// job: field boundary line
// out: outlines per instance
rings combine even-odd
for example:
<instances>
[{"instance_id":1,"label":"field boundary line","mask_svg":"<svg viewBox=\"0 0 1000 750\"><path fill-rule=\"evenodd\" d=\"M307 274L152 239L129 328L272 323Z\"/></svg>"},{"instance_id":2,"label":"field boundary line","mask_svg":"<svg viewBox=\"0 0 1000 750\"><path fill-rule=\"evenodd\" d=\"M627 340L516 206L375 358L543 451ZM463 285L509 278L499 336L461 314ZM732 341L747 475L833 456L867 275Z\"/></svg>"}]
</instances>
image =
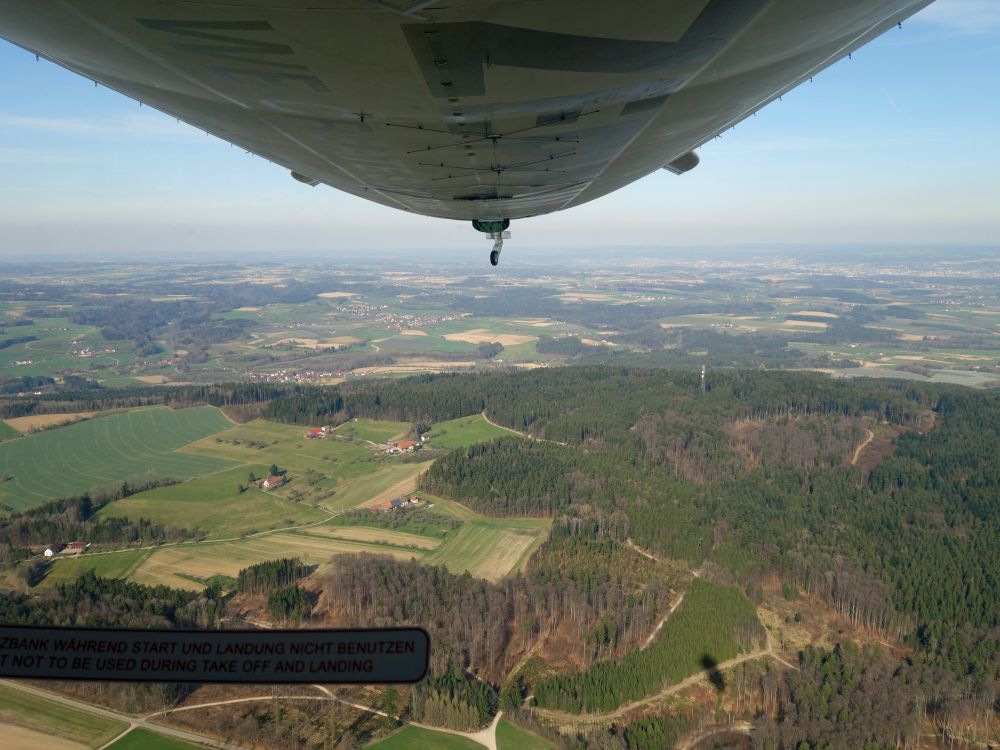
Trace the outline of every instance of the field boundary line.
<instances>
[{"instance_id":1,"label":"field boundary line","mask_svg":"<svg viewBox=\"0 0 1000 750\"><path fill-rule=\"evenodd\" d=\"M678 598L673 602L640 648L640 652L651 646L656 637L660 632L667 621L680 606L683 602L688 589L686 586ZM691 571L694 578L700 578L702 574L702 568ZM639 548L633 546L635 550L643 554ZM768 641L768 649L770 649L770 641ZM629 540L630 545L632 540Z\"/></svg>"},{"instance_id":2,"label":"field boundary line","mask_svg":"<svg viewBox=\"0 0 1000 750\"><path fill-rule=\"evenodd\" d=\"M489 418L485 409L480 413L487 423L495 427L517 435L523 438L530 440L549 443L567 447L568 443L561 441L552 440L532 435L529 433L520 431L495 422Z\"/></svg>"},{"instance_id":3,"label":"field boundary line","mask_svg":"<svg viewBox=\"0 0 1000 750\"><path fill-rule=\"evenodd\" d=\"M105 750L123 737L128 734L134 729L136 725L134 723L130 723L128 727L123 731L119 734L112 738L96 749L97 750Z\"/></svg>"},{"instance_id":4,"label":"field boundary line","mask_svg":"<svg viewBox=\"0 0 1000 750\"><path fill-rule=\"evenodd\" d=\"M551 709L540 707L527 707L532 711L546 717L567 723L588 724L616 719L629 712L641 708L698 683L714 672L719 672L745 662L770 657L773 653L769 648L754 651L738 656L707 669L699 671L674 684L646 696L622 704L610 711L590 713L582 712L578 714L557 709Z\"/></svg>"},{"instance_id":5,"label":"field boundary line","mask_svg":"<svg viewBox=\"0 0 1000 750\"><path fill-rule=\"evenodd\" d=\"M324 519L307 524L262 531L244 536L206 540L190 540L116 550L109 550L85 553L76 556L72 559L80 559L93 556L116 554L141 550L154 551L167 548L178 547L230 543L244 541L263 536L299 530L324 524L344 513L336 512Z\"/></svg>"},{"instance_id":6,"label":"field boundary line","mask_svg":"<svg viewBox=\"0 0 1000 750\"><path fill-rule=\"evenodd\" d=\"M206 745L227 750L247 750L240 746L190 731L178 729L167 725L150 722L143 717L134 716L120 711L89 703L81 700L20 683L14 680L0 679L0 685L24 692L82 712L125 723L129 726L128 732L138 728L173 736L191 743Z\"/></svg>"},{"instance_id":7,"label":"field boundary line","mask_svg":"<svg viewBox=\"0 0 1000 750\"><path fill-rule=\"evenodd\" d=\"M481 415L487 423L495 427L528 439L535 439L542 440L539 438L535 438L527 433L522 432L517 430L495 422L488 416L486 408L481 413Z\"/></svg>"},{"instance_id":8,"label":"field boundary line","mask_svg":"<svg viewBox=\"0 0 1000 750\"><path fill-rule=\"evenodd\" d=\"M706 669L692 674L675 684L666 687L655 693L622 704L610 711L593 713L582 712L578 714L557 709L550 709L539 707L527 707L532 711L549 718L569 723L586 724L616 719L631 711L647 706L667 696L687 688L707 678L714 672L720 672L748 661L771 658L796 671L800 668L788 662L775 652L769 632L766 637L766 647L745 653Z\"/></svg>"},{"instance_id":9,"label":"field boundary line","mask_svg":"<svg viewBox=\"0 0 1000 750\"><path fill-rule=\"evenodd\" d=\"M143 554L138 557L136 561L122 574L122 579L126 579L136 571L143 563L147 561L152 554L152 550L146 550Z\"/></svg>"},{"instance_id":10,"label":"field boundary line","mask_svg":"<svg viewBox=\"0 0 1000 750\"><path fill-rule=\"evenodd\" d=\"M311 533L307 531L305 532L290 532L296 535L315 539L340 541L343 542L392 547L405 551L417 551L424 553L435 550L443 544L443 540L437 540L432 537L425 537L425 538L438 541L439 543L433 547L419 547L415 545L407 545L399 543L374 541L370 541L333 534L328 535L324 534ZM358 526L347 526L344 528L365 528L383 530L378 527L356 525Z\"/></svg>"}]
</instances>

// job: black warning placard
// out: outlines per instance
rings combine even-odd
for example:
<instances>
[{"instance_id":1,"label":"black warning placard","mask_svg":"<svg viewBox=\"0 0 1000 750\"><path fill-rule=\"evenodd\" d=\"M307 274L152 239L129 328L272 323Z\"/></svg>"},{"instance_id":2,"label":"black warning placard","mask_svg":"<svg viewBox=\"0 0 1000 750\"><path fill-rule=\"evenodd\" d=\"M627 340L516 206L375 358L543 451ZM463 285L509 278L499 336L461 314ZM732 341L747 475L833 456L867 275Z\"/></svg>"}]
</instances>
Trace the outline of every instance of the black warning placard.
<instances>
[{"instance_id":1,"label":"black warning placard","mask_svg":"<svg viewBox=\"0 0 1000 750\"><path fill-rule=\"evenodd\" d=\"M125 630L0 626L0 676L73 680L254 683L402 683L419 681L426 674L429 656L429 637L423 629L415 628L348 630L228 630L217 631L163 630Z\"/></svg>"}]
</instances>

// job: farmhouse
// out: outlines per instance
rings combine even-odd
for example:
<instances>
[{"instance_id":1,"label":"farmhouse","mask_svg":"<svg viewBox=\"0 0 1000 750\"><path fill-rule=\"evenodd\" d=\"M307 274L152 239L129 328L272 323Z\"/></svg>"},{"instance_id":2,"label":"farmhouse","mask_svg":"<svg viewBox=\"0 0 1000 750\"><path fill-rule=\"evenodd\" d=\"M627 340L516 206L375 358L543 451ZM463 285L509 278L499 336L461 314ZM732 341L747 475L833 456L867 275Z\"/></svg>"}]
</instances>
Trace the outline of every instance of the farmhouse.
<instances>
[{"instance_id":1,"label":"farmhouse","mask_svg":"<svg viewBox=\"0 0 1000 750\"><path fill-rule=\"evenodd\" d=\"M411 500L405 497L400 497L371 506L371 510L386 512L392 511L396 509L410 504Z\"/></svg>"},{"instance_id":2,"label":"farmhouse","mask_svg":"<svg viewBox=\"0 0 1000 750\"><path fill-rule=\"evenodd\" d=\"M284 478L280 476L271 476L261 481L261 487L264 489L271 489L280 486L284 483Z\"/></svg>"},{"instance_id":3,"label":"farmhouse","mask_svg":"<svg viewBox=\"0 0 1000 750\"><path fill-rule=\"evenodd\" d=\"M74 541L66 545L64 549L61 550L61 553L66 554L80 553L86 550L91 544L83 541Z\"/></svg>"},{"instance_id":4,"label":"farmhouse","mask_svg":"<svg viewBox=\"0 0 1000 750\"><path fill-rule=\"evenodd\" d=\"M305 438L309 439L313 439L322 438L325 434L323 428L312 428L305 434Z\"/></svg>"},{"instance_id":5,"label":"farmhouse","mask_svg":"<svg viewBox=\"0 0 1000 750\"><path fill-rule=\"evenodd\" d=\"M44 557L51 557L59 553L64 549L65 545L59 543L55 543L47 547L44 551Z\"/></svg>"}]
</instances>

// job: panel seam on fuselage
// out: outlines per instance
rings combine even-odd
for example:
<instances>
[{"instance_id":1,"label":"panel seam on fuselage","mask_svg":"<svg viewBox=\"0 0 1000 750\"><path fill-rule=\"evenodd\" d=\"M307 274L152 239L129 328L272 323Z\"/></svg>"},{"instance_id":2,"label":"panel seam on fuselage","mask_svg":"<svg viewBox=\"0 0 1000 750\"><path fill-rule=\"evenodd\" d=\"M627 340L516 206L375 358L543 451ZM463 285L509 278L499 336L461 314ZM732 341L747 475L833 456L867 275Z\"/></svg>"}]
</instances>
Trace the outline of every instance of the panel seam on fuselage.
<instances>
[{"instance_id":1,"label":"panel seam on fuselage","mask_svg":"<svg viewBox=\"0 0 1000 750\"><path fill-rule=\"evenodd\" d=\"M720 50L685 81L679 86L675 94L684 90L718 59L724 54L756 24L760 17L771 9L777 0L768 0L767 4L757 11L744 27L729 40ZM649 128L657 118L662 110L666 105L666 101L653 117L649 118L645 125L619 150L615 156L607 161L599 174L586 183L588 187L601 178L607 171ZM571 206L573 202L587 187L580 190L569 200L560 205L557 210L562 210Z\"/></svg>"}]
</instances>

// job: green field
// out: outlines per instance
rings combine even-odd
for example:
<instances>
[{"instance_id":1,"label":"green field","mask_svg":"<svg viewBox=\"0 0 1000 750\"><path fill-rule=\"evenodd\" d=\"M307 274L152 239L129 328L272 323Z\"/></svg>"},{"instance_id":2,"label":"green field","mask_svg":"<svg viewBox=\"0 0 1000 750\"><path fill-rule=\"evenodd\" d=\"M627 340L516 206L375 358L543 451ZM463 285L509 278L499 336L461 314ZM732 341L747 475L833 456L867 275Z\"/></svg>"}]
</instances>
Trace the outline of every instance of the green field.
<instances>
[{"instance_id":1,"label":"green field","mask_svg":"<svg viewBox=\"0 0 1000 750\"><path fill-rule=\"evenodd\" d=\"M359 506L366 506L395 498L413 491L416 486L417 476L429 467L430 462L418 463L404 463L396 461L379 469L369 474L355 479L337 490L337 495L323 502L323 506L331 510L345 510Z\"/></svg>"},{"instance_id":2,"label":"green field","mask_svg":"<svg viewBox=\"0 0 1000 750\"><path fill-rule=\"evenodd\" d=\"M129 574L144 558L150 554L150 550L127 550L119 552L104 554L88 554L76 556L55 557L42 585L51 586L61 583L72 582L84 572L93 571L96 575L107 578L127 578Z\"/></svg>"},{"instance_id":3,"label":"green field","mask_svg":"<svg viewBox=\"0 0 1000 750\"><path fill-rule=\"evenodd\" d=\"M0 686L0 722L18 726L41 733L64 738L91 748L98 748L128 728L127 724L81 711L16 689Z\"/></svg>"},{"instance_id":4,"label":"green field","mask_svg":"<svg viewBox=\"0 0 1000 750\"><path fill-rule=\"evenodd\" d=\"M358 418L344 424L337 428L337 434L344 437L352 437L377 443L382 443L388 440L403 436L412 428L412 424L405 422L378 421Z\"/></svg>"},{"instance_id":5,"label":"green field","mask_svg":"<svg viewBox=\"0 0 1000 750\"><path fill-rule=\"evenodd\" d=\"M54 561L44 586L69 581L88 569L104 576L125 578L149 585L161 584L192 590L203 589L204 582L216 575L235 577L241 569L262 561L297 556L309 565L323 565L335 554L366 552L387 555L402 560L414 559L430 564L444 566L454 574L468 570L472 575L496 581L523 566L529 556L546 538L550 522L546 519L489 519L468 512L463 525L443 539L360 525L320 524L301 531L267 533L237 541L205 542L163 546L149 550L131 550L102 554L90 554Z\"/></svg>"},{"instance_id":6,"label":"green field","mask_svg":"<svg viewBox=\"0 0 1000 750\"><path fill-rule=\"evenodd\" d=\"M435 448L441 448L451 450L491 440L498 437L509 436L516 433L510 430L495 426L486 421L482 415L477 414L470 416L435 424L431 430L428 446Z\"/></svg>"},{"instance_id":7,"label":"green field","mask_svg":"<svg viewBox=\"0 0 1000 750\"><path fill-rule=\"evenodd\" d=\"M496 737L498 750L551 750L555 747L547 740L502 718L497 726Z\"/></svg>"},{"instance_id":8,"label":"green field","mask_svg":"<svg viewBox=\"0 0 1000 750\"><path fill-rule=\"evenodd\" d=\"M482 750L483 746L466 738L408 725L386 739L367 746L372 750Z\"/></svg>"},{"instance_id":9,"label":"green field","mask_svg":"<svg viewBox=\"0 0 1000 750\"><path fill-rule=\"evenodd\" d=\"M420 559L424 553L420 550L380 544L330 538L317 535L280 532L237 542L197 543L158 548L136 568L129 579L148 585L162 584L190 590L198 590L204 587L203 582L216 575L236 577L240 569L259 562L287 557L299 557L306 565L323 565L335 554L365 552L388 555L403 560Z\"/></svg>"},{"instance_id":10,"label":"green field","mask_svg":"<svg viewBox=\"0 0 1000 750\"><path fill-rule=\"evenodd\" d=\"M0 377L13 377L47 375L52 376L64 372L76 372L101 368L102 374L110 368L117 368L132 361L132 343L125 341L105 341L95 327L73 324L66 318L47 318L35 321L33 325L8 329L7 335L36 337L35 341L14 345L0 350ZM86 348L95 353L91 356L83 357L73 353ZM114 352L105 352L106 349L114 349ZM19 361L28 364L15 364Z\"/></svg>"},{"instance_id":11,"label":"green field","mask_svg":"<svg viewBox=\"0 0 1000 750\"><path fill-rule=\"evenodd\" d=\"M176 738L141 728L136 728L109 746L107 750L203 750L203 745L195 744Z\"/></svg>"},{"instance_id":12,"label":"green field","mask_svg":"<svg viewBox=\"0 0 1000 750\"><path fill-rule=\"evenodd\" d=\"M206 531L208 538L226 538L253 532L306 524L322 520L329 515L322 510L290 501L248 486L248 474L252 471L257 477L266 476L267 466L251 464L191 479L180 484L147 491L107 505L99 512L98 517L128 517L132 519L145 518L150 521ZM244 488L243 493L237 489L241 484Z\"/></svg>"},{"instance_id":13,"label":"green field","mask_svg":"<svg viewBox=\"0 0 1000 750\"><path fill-rule=\"evenodd\" d=\"M0 419L0 442L12 439L20 436L19 432Z\"/></svg>"},{"instance_id":14,"label":"green field","mask_svg":"<svg viewBox=\"0 0 1000 750\"><path fill-rule=\"evenodd\" d=\"M162 407L143 409L87 421L57 429L45 431L0 444L0 474L7 473L15 478L0 485L0 500L19 511L53 499L82 492L94 487L120 481L130 476L151 472L179 479L220 470L232 464L220 458L176 452L181 446L224 429L231 424L218 409L206 406L175 410Z\"/></svg>"},{"instance_id":15,"label":"green field","mask_svg":"<svg viewBox=\"0 0 1000 750\"><path fill-rule=\"evenodd\" d=\"M467 571L474 576L496 581L522 566L530 555L546 538L551 521L547 519L491 519L479 517L472 520L467 520L457 533L451 536L439 547L423 560L428 564L445 566L450 572L458 574Z\"/></svg>"},{"instance_id":16,"label":"green field","mask_svg":"<svg viewBox=\"0 0 1000 750\"><path fill-rule=\"evenodd\" d=\"M262 420L255 420L185 446L184 451L244 463L263 465L275 464L287 472L288 483L276 491L281 496L320 505L331 510L339 510L382 499L384 494L401 493L411 490L415 476L421 469L416 465L401 462L399 457L390 457L378 454L369 442L340 434L322 439L305 439L306 427L279 424ZM384 422L367 422L362 427L366 434L397 434L402 423Z\"/></svg>"},{"instance_id":17,"label":"green field","mask_svg":"<svg viewBox=\"0 0 1000 750\"><path fill-rule=\"evenodd\" d=\"M439 512L462 521L484 518L460 503L456 501L436 496L421 491L420 497L432 505L435 512Z\"/></svg>"},{"instance_id":18,"label":"green field","mask_svg":"<svg viewBox=\"0 0 1000 750\"><path fill-rule=\"evenodd\" d=\"M407 532L359 525L339 525L332 523L321 525L297 533L324 538L378 544L422 551L433 550L441 545L442 539Z\"/></svg>"}]
</instances>

